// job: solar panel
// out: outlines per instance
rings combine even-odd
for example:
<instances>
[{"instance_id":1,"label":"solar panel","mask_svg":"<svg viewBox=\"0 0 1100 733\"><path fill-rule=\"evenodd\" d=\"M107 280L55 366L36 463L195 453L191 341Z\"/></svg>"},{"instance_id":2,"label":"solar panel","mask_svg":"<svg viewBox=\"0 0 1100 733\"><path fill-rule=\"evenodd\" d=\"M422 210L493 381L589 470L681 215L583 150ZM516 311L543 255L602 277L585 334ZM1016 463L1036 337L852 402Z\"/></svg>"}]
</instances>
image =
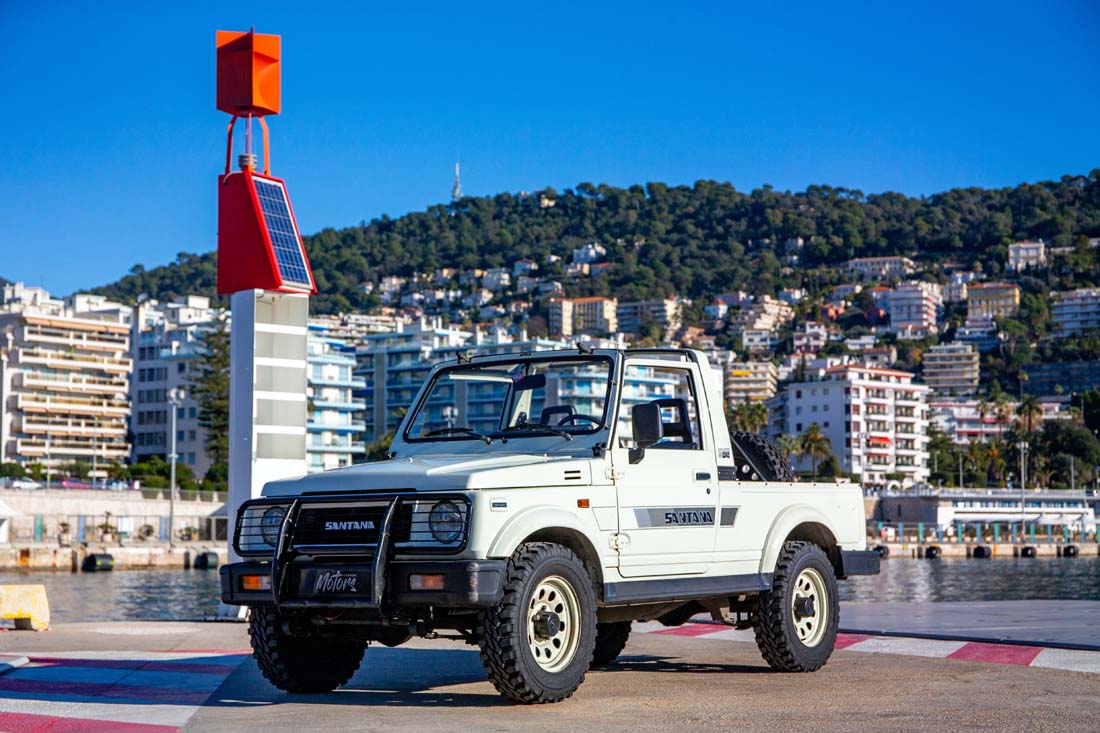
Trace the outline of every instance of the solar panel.
<instances>
[{"instance_id":1,"label":"solar panel","mask_svg":"<svg viewBox=\"0 0 1100 733\"><path fill-rule=\"evenodd\" d=\"M314 286L306 263L303 247L292 218L285 189L281 184L253 176L254 182L261 209L271 240L277 264L284 283L307 290L312 290Z\"/></svg>"}]
</instances>

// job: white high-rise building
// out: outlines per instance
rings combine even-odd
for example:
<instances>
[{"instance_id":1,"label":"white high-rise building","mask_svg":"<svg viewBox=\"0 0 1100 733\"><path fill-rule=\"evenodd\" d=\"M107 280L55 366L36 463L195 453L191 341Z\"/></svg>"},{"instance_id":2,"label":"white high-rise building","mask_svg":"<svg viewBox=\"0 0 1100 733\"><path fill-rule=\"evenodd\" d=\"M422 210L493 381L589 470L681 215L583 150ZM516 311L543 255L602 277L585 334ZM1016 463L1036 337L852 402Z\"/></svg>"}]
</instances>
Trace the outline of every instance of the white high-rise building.
<instances>
[{"instance_id":1,"label":"white high-rise building","mask_svg":"<svg viewBox=\"0 0 1100 733\"><path fill-rule=\"evenodd\" d=\"M914 281L899 285L885 296L885 306L890 318L891 331L897 334L901 338L920 338L937 332L937 321L943 309L942 291L938 284Z\"/></svg>"},{"instance_id":2,"label":"white high-rise building","mask_svg":"<svg viewBox=\"0 0 1100 733\"><path fill-rule=\"evenodd\" d=\"M134 371L130 394L132 409L133 461L137 463L156 455L167 460L171 447L171 410L176 410L176 452L180 463L189 466L198 480L204 477L212 462L206 451L206 431L200 424L199 406L192 393L192 382L198 362L202 356L199 340L204 331L214 328L223 311L211 307L209 297L191 295L179 297L168 303L147 301L136 306L131 328L131 337ZM174 408L168 400L172 389L182 389L185 395L181 406Z\"/></svg>"},{"instance_id":3,"label":"white high-rise building","mask_svg":"<svg viewBox=\"0 0 1100 733\"><path fill-rule=\"evenodd\" d=\"M923 375L925 381L937 395L958 396L975 394L980 380L980 364L978 351L972 344L953 342L932 347L923 354Z\"/></svg>"},{"instance_id":4,"label":"white high-rise building","mask_svg":"<svg viewBox=\"0 0 1100 733\"><path fill-rule=\"evenodd\" d=\"M1064 337L1100 331L1100 288L1088 288L1056 293L1052 295L1051 314L1055 329L1055 336Z\"/></svg>"},{"instance_id":5,"label":"white high-rise building","mask_svg":"<svg viewBox=\"0 0 1100 733\"><path fill-rule=\"evenodd\" d=\"M844 365L827 369L824 377L813 381L789 383L775 406L769 431L773 434L786 433L800 435L815 423L829 440L833 454L837 456L843 472L857 475L864 486L907 487L926 482L929 476L927 438L926 431L929 387L913 383L913 373L893 370ZM800 470L810 471L810 458L801 458L798 464Z\"/></svg>"},{"instance_id":6,"label":"white high-rise building","mask_svg":"<svg viewBox=\"0 0 1100 733\"><path fill-rule=\"evenodd\" d=\"M106 479L110 464L124 463L129 459L128 420L130 413L128 394L131 374L129 308L97 296L70 298L68 304L52 298L43 289L10 284L4 287L0 304L0 461L17 463L28 469L48 467L54 478L69 474L76 463L86 466L92 479Z\"/></svg>"},{"instance_id":7,"label":"white high-rise building","mask_svg":"<svg viewBox=\"0 0 1100 733\"><path fill-rule=\"evenodd\" d=\"M365 451L362 435L365 427L363 421L355 417L365 409L365 402L353 395L365 389L365 380L352 375L357 363L354 348L339 339L326 335L323 324L311 323L307 351L308 367L307 382L308 412L306 453L309 473L347 466L360 460Z\"/></svg>"}]
</instances>

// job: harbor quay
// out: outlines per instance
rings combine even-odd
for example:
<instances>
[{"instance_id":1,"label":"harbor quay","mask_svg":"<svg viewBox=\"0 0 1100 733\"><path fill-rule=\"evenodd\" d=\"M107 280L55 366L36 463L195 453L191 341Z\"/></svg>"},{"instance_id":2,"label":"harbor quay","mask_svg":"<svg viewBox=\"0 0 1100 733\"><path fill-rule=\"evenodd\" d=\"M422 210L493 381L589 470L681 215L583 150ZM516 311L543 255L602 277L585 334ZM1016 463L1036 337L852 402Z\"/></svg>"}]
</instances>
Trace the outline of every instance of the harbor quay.
<instances>
[{"instance_id":1,"label":"harbor quay","mask_svg":"<svg viewBox=\"0 0 1100 733\"><path fill-rule=\"evenodd\" d=\"M223 563L226 556L224 495L215 492L177 491L175 503L170 502L168 489L110 490L44 489L30 490L0 489L0 569L69 569L80 566L89 554L103 553L112 555L115 568L144 567L189 567L193 558L204 552L215 552ZM169 517L174 517L175 536L169 541Z\"/></svg>"}]
</instances>

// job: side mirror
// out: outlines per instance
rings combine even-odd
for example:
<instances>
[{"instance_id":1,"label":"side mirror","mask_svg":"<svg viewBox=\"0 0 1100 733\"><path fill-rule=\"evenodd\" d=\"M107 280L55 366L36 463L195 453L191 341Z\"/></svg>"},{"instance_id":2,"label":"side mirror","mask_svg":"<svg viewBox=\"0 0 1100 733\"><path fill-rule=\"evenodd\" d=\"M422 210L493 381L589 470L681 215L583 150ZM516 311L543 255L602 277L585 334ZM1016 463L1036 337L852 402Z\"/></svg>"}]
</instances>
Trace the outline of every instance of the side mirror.
<instances>
[{"instance_id":1,"label":"side mirror","mask_svg":"<svg viewBox=\"0 0 1100 733\"><path fill-rule=\"evenodd\" d=\"M629 452L629 460L631 464L639 463L644 456L645 449L659 442L663 437L663 425L661 419L661 409L659 405L651 403L646 403L633 406L631 410L631 416L636 447Z\"/></svg>"}]
</instances>

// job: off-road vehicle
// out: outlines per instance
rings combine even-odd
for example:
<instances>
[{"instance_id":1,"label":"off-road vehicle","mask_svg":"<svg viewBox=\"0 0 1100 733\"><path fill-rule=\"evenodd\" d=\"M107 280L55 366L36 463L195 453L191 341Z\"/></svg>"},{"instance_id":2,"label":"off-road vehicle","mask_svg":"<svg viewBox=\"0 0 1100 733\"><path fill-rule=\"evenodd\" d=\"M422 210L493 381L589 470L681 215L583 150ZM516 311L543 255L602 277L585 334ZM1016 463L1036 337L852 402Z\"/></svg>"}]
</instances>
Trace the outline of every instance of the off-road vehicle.
<instances>
[{"instance_id":1,"label":"off-road vehicle","mask_svg":"<svg viewBox=\"0 0 1100 733\"><path fill-rule=\"evenodd\" d=\"M796 482L787 459L763 437L727 431L721 379L700 352L685 350L597 350L577 349L467 358L436 365L394 433L389 459L267 484L261 497L241 505L233 529L233 550L244 560L221 568L223 602L251 607L250 634L255 658L268 681L289 692L326 692L346 683L358 668L371 641L396 647L412 637L459 637L478 647L489 678L502 694L524 704L558 701L573 695L591 665L610 665L623 649L635 619L679 625L699 613L739 628L753 628L764 659L776 670L807 673L823 666L833 650L838 624L837 578L878 572L878 554L866 549L862 491L853 484ZM374 409L387 410L383 396L376 394Z\"/></svg>"}]
</instances>

